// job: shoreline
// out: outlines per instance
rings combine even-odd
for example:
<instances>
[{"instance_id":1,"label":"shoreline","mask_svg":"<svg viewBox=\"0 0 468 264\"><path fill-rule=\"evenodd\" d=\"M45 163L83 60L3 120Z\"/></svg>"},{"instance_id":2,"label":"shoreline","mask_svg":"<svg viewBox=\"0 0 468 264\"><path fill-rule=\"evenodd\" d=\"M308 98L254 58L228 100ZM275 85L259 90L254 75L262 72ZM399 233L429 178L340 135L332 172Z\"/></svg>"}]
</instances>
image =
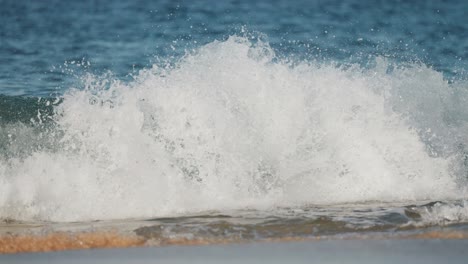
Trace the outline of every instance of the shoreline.
<instances>
[{"instance_id":1,"label":"shoreline","mask_svg":"<svg viewBox=\"0 0 468 264\"><path fill-rule=\"evenodd\" d=\"M361 264L372 263L419 263L423 264L438 263L461 263L465 264L468 257L468 239L457 240L449 239L418 239L412 240L404 239L400 240L392 239L373 240L359 239L343 240L295 241L269 243L243 243L239 244L186 246L182 245L162 247L152 247L118 248L94 250L77 250L43 253L27 253L0 255L0 262L12 264L29 263L46 263L50 264L61 263L89 264L94 263L132 264L137 263L142 264L159 262L164 263L287 263L357 263Z\"/></svg>"},{"instance_id":2,"label":"shoreline","mask_svg":"<svg viewBox=\"0 0 468 264\"><path fill-rule=\"evenodd\" d=\"M362 240L371 240L376 241L389 240L394 241L401 240L468 240L468 230L446 229L442 228L439 230L420 230L408 232L392 232L358 233L303 237L297 236L290 236L256 239L252 239L212 237L203 236L197 237L177 236L167 237L163 236L159 237L146 237L129 232L123 232L117 229L111 230L64 231L41 232L28 234L10 233L5 233L0 236L0 254L10 254L40 252L54 252L58 251L115 248L150 247L173 246L227 245L235 244L272 243L327 241Z\"/></svg>"}]
</instances>

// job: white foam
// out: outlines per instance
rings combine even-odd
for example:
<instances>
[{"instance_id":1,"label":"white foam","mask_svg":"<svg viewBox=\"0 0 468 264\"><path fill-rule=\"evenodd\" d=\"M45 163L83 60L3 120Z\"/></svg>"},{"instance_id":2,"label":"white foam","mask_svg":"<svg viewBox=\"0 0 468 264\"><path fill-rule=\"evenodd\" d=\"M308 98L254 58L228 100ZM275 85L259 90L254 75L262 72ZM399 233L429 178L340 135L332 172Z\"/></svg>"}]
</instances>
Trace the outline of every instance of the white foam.
<instances>
[{"instance_id":1,"label":"white foam","mask_svg":"<svg viewBox=\"0 0 468 264\"><path fill-rule=\"evenodd\" d=\"M418 210L421 216L421 220L410 224L418 226L433 225L447 225L457 223L464 223L468 222L468 205L466 199L460 203L448 203L450 204L437 203L430 207L424 207Z\"/></svg>"},{"instance_id":2,"label":"white foam","mask_svg":"<svg viewBox=\"0 0 468 264\"><path fill-rule=\"evenodd\" d=\"M190 213L207 210L227 210L239 208L257 208L374 201L438 200L464 197L461 170L453 170L459 160L453 146L459 139L445 142L442 124L438 123L444 114L445 106L438 97L454 88L444 80L441 74L423 65L415 65L389 70L387 61L379 59L376 67L367 70L356 66L344 68L338 66L303 62L293 66L275 58L274 51L265 43L252 44L246 39L234 36L223 42L215 41L184 57L171 68L154 67L141 72L129 83L89 76L86 89L78 90L72 89L64 95L64 102L56 108L57 130L64 132L57 151L36 151L26 158L0 161L0 216L25 220L77 221L97 219L137 218ZM429 130L439 134L429 138ZM464 123L455 128L460 130Z\"/></svg>"}]
</instances>

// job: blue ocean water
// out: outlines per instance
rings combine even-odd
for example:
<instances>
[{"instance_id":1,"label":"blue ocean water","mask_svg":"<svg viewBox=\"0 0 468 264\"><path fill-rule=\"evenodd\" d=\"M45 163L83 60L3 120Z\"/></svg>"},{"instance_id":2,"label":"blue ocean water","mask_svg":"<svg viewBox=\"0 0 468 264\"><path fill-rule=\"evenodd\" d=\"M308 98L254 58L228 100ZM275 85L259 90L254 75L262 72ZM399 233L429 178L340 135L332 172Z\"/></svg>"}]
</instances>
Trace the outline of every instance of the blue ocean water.
<instances>
[{"instance_id":1,"label":"blue ocean water","mask_svg":"<svg viewBox=\"0 0 468 264\"><path fill-rule=\"evenodd\" d=\"M176 233L184 233L188 225L193 233L221 236L241 228L245 237L321 234L375 230L390 230L468 223L468 75L468 1L288 1L284 0L188 1L19 1L1 0L0 5L0 220L67 222L208 215L208 220L187 218L159 220ZM159 228L140 231L144 236L161 235ZM297 224L290 228L290 220Z\"/></svg>"},{"instance_id":2,"label":"blue ocean water","mask_svg":"<svg viewBox=\"0 0 468 264\"><path fill-rule=\"evenodd\" d=\"M214 1L94 1L90 0L69 2L59 1L16 1L2 0L0 6L0 94L13 95L46 96L63 92L76 83L81 73L64 71L64 63L81 62L91 63L84 71L95 73L109 71L123 79L135 71L150 66L160 59L179 58L189 49L199 47L216 40L224 40L233 34L243 35L246 30L257 37L262 36L279 54L304 59L315 59L328 61L368 63L369 57L383 56L402 61L420 61L445 74L447 78L466 78L468 47L468 32L466 15L468 4L464 0L441 1L304 1L300 0Z\"/></svg>"}]
</instances>

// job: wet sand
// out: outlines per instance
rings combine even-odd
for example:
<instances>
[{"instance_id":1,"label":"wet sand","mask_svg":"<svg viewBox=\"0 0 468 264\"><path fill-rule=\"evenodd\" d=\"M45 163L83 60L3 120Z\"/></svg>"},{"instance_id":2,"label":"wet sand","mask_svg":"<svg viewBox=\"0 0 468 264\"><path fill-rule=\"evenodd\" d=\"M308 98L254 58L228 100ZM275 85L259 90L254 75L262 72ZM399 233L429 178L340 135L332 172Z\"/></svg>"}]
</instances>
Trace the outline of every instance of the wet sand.
<instances>
[{"instance_id":1,"label":"wet sand","mask_svg":"<svg viewBox=\"0 0 468 264\"><path fill-rule=\"evenodd\" d=\"M447 230L442 229L435 230L412 232L384 233L346 234L323 236L313 236L309 237L293 236L274 237L259 239L245 239L233 237L228 238L208 236L198 236L194 237L178 235L166 236L147 236L133 232L122 232L122 230L94 231L66 231L31 233L5 233L0 236L0 253L44 252L83 249L116 248L139 247L149 247L191 245L211 245L234 244L249 244L255 242L261 242L265 243L278 242L282 243L291 242L338 241L352 240L377 241L395 241L439 240L459 240L463 241L468 240L468 231L464 230Z\"/></svg>"},{"instance_id":2,"label":"wet sand","mask_svg":"<svg viewBox=\"0 0 468 264\"><path fill-rule=\"evenodd\" d=\"M72 263L80 264L97 263L186 263L303 263L420 263L428 264L433 263L465 263L468 258L468 239L457 240L451 239L388 239L377 240L367 239L327 240L292 242L258 243L219 245L155 247L148 247L117 249L62 251L49 253L28 253L0 255L0 263L18 264L23 263Z\"/></svg>"},{"instance_id":3,"label":"wet sand","mask_svg":"<svg viewBox=\"0 0 468 264\"><path fill-rule=\"evenodd\" d=\"M187 225L166 225L152 221L77 223L73 224L44 224L6 223L0 226L0 263L18 264L23 263L79 263L83 264L98 263L183 263L309 263L425 263L465 263L468 258L468 228L464 225L445 227L418 228L407 230L389 231L388 229L331 234L286 235L304 232L304 225L287 227L275 225L270 229L257 228L254 232L263 231L271 235L260 238L253 238L249 229L243 233L226 235L226 230L232 231L236 226L225 226L219 222L209 225L209 230L189 229Z\"/></svg>"}]
</instances>

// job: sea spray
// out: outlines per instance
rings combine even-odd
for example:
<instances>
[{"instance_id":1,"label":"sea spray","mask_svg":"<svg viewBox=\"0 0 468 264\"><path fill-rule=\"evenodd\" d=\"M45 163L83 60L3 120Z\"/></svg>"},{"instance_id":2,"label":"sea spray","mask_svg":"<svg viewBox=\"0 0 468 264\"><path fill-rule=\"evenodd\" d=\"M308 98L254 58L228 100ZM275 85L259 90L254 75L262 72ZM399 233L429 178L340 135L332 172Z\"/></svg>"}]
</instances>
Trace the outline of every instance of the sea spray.
<instances>
[{"instance_id":1,"label":"sea spray","mask_svg":"<svg viewBox=\"0 0 468 264\"><path fill-rule=\"evenodd\" d=\"M464 82L449 84L440 73L420 64L395 65L379 57L375 67L365 68L354 65L338 66L331 63L297 62L291 63L277 57L266 42L252 43L245 38L233 36L225 41L215 41L183 57L171 67L154 66L138 73L133 81L124 82L106 77L86 76L85 89L70 89L63 97L63 102L54 107L54 114L43 136L52 144L29 151L27 155L3 157L0 161L0 217L22 220L77 221L151 217L192 213L211 210L219 211L252 208L294 207L351 203L463 199L466 180L464 153L467 108L463 102L467 97ZM6 151L12 153L21 142L10 141Z\"/></svg>"}]
</instances>

